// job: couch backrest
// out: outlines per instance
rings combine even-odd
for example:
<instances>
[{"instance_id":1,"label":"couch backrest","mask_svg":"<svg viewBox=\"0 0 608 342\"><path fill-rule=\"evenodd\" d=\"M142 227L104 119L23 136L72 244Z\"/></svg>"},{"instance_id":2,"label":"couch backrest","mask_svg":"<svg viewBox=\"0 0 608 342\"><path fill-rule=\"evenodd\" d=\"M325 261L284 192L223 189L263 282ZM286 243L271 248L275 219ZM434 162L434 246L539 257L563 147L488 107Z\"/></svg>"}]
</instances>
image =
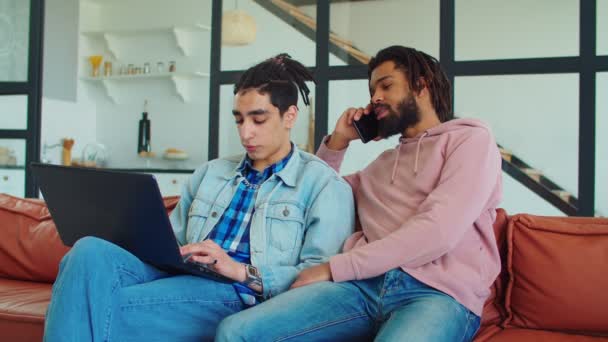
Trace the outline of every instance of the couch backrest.
<instances>
[{"instance_id":1,"label":"couch backrest","mask_svg":"<svg viewBox=\"0 0 608 342\"><path fill-rule=\"evenodd\" d=\"M502 262L502 269L491 289L491 294L485 304L482 316L482 326L478 335L482 340L486 340L499 331L498 326L505 328L551 330L578 334L608 336L608 277L605 272L608 261L608 219L600 218L554 217L544 217L525 214L520 214L508 217L504 211L499 209L494 228Z\"/></svg>"},{"instance_id":2,"label":"couch backrest","mask_svg":"<svg viewBox=\"0 0 608 342\"><path fill-rule=\"evenodd\" d=\"M503 326L507 327L549 330L556 330L566 332L608 336L608 229L608 219L596 218L561 217L545 217L523 214L510 217L507 233L508 252L507 265L509 280L505 295L505 307L507 315Z\"/></svg>"},{"instance_id":3,"label":"couch backrest","mask_svg":"<svg viewBox=\"0 0 608 342\"><path fill-rule=\"evenodd\" d=\"M63 245L59 237L54 223L43 200L19 198L4 194L0 194L0 277L4 278L52 283L56 277L60 260L69 248ZM177 196L164 198L165 206L169 212L173 209L179 200Z\"/></svg>"}]
</instances>

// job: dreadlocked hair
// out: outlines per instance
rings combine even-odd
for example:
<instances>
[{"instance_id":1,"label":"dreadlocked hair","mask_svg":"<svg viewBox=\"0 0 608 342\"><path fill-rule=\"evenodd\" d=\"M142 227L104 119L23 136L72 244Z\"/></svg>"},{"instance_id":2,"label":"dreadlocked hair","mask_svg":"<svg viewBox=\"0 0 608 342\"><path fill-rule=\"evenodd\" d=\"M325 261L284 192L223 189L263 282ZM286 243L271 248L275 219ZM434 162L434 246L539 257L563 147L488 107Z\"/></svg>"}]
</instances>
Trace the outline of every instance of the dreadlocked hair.
<instances>
[{"instance_id":1,"label":"dreadlocked hair","mask_svg":"<svg viewBox=\"0 0 608 342\"><path fill-rule=\"evenodd\" d=\"M306 67L286 53L281 53L258 64L248 69L240 78L234 87L233 93L236 94L240 91L248 89L255 89L261 94L269 94L270 102L279 109L281 115L292 105L298 106L298 89L306 106L310 105L309 95L310 91L305 82L310 81L316 83L311 73Z\"/></svg>"},{"instance_id":2,"label":"dreadlocked hair","mask_svg":"<svg viewBox=\"0 0 608 342\"><path fill-rule=\"evenodd\" d=\"M441 68L439 62L433 57L425 53L412 48L394 45L386 48L379 51L376 56L371 59L368 65L368 78L370 80L372 71L381 64L388 61L394 61L396 68L403 71L412 89L417 92L427 87L431 97L431 102L441 122L445 122L453 119L452 98L451 85L445 73Z\"/></svg>"}]
</instances>

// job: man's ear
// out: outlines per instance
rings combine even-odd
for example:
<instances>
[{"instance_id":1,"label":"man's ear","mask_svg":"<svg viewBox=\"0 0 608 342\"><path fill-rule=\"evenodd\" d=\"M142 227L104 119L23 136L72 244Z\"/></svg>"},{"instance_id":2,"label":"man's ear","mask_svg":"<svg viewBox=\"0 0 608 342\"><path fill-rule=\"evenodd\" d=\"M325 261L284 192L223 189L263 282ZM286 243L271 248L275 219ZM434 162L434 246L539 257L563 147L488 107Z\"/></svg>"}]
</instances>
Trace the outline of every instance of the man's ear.
<instances>
[{"instance_id":1,"label":"man's ear","mask_svg":"<svg viewBox=\"0 0 608 342\"><path fill-rule=\"evenodd\" d=\"M292 105L288 107L288 109L284 112L283 116L283 120L285 125L285 127L290 129L294 127L298 114L298 110L297 106L293 105Z\"/></svg>"},{"instance_id":2,"label":"man's ear","mask_svg":"<svg viewBox=\"0 0 608 342\"><path fill-rule=\"evenodd\" d=\"M424 77L420 77L418 80L418 86L420 90L417 92L415 92L417 97L429 96L429 93L425 78L424 80Z\"/></svg>"}]
</instances>

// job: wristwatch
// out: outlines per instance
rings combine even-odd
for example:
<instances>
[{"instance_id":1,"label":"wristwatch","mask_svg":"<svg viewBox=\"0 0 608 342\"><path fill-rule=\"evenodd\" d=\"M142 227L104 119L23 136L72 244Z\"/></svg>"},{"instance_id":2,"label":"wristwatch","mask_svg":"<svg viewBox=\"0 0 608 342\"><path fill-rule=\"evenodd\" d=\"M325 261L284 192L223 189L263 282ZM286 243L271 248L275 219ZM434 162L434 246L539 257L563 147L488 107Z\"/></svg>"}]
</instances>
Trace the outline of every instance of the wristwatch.
<instances>
[{"instance_id":1,"label":"wristwatch","mask_svg":"<svg viewBox=\"0 0 608 342\"><path fill-rule=\"evenodd\" d=\"M245 278L244 284L253 290L259 293L263 293L263 288L262 279L260 274L257 268L253 265L245 264L246 276L246 280Z\"/></svg>"}]
</instances>

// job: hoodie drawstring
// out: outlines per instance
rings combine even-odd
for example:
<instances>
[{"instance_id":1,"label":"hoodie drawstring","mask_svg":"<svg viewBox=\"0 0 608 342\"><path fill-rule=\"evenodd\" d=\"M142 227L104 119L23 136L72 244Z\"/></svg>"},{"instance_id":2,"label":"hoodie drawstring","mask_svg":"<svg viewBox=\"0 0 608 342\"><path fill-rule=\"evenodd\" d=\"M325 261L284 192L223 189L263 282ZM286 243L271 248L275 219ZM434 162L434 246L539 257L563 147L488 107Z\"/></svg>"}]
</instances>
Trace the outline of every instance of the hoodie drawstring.
<instances>
[{"instance_id":1,"label":"hoodie drawstring","mask_svg":"<svg viewBox=\"0 0 608 342\"><path fill-rule=\"evenodd\" d=\"M397 148L397 155L394 162L391 179L391 184L393 184L395 177L398 163L399 157L400 152L402 144L402 138L400 138L399 144Z\"/></svg>"},{"instance_id":2,"label":"hoodie drawstring","mask_svg":"<svg viewBox=\"0 0 608 342\"><path fill-rule=\"evenodd\" d=\"M394 163L391 178L391 185L392 183L393 185L396 174L401 147L404 142L405 138L401 137L399 140L399 144L397 148L397 154ZM416 176L418 169L418 164L419 158L420 148L423 138L424 138L429 135L428 131L425 131L422 136L418 139L416 150L415 160L414 167L414 173Z\"/></svg>"},{"instance_id":3,"label":"hoodie drawstring","mask_svg":"<svg viewBox=\"0 0 608 342\"><path fill-rule=\"evenodd\" d=\"M424 137L425 137L428 135L428 131L426 131L419 139L417 145L415 159L414 169L414 173L416 176L418 169L418 167L419 155L421 143Z\"/></svg>"}]
</instances>

